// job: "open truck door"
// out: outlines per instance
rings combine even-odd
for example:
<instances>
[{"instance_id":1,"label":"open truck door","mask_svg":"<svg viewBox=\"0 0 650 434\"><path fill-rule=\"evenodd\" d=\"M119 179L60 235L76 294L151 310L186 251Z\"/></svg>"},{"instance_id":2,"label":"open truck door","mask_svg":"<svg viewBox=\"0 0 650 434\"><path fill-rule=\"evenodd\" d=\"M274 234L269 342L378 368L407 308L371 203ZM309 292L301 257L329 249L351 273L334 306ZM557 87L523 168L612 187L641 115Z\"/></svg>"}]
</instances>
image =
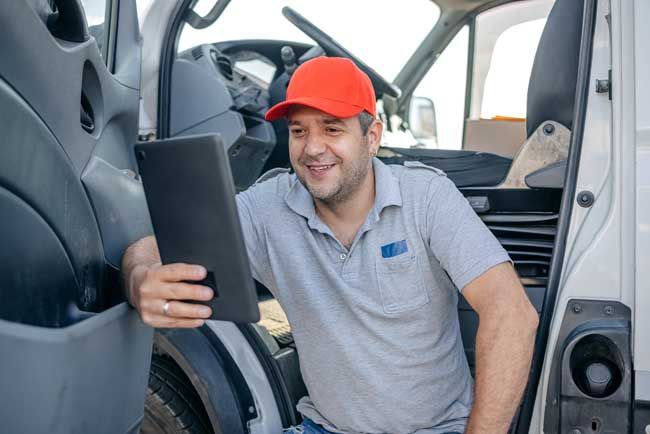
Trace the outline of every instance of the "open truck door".
<instances>
[{"instance_id":1,"label":"open truck door","mask_svg":"<svg viewBox=\"0 0 650 434\"><path fill-rule=\"evenodd\" d=\"M137 178L132 146L137 141L141 46L134 0L29 0L0 2L0 124L0 322L0 376L2 432L15 433L136 433L141 423L150 361L152 332L125 303L119 273L122 252L130 243L150 232L150 223L141 185Z\"/></svg>"}]
</instances>

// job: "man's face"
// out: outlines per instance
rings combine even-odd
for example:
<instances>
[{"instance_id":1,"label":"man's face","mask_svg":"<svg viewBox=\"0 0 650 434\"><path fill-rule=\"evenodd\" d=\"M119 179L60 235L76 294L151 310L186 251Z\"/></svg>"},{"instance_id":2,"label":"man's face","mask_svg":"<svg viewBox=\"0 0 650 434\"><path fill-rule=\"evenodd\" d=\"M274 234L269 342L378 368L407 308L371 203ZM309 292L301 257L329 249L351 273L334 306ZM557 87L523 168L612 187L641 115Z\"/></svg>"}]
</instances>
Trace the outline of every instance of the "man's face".
<instances>
[{"instance_id":1,"label":"man's face","mask_svg":"<svg viewBox=\"0 0 650 434\"><path fill-rule=\"evenodd\" d=\"M370 143L369 134L364 136L357 116L349 118L337 118L315 109L304 106L294 106L287 115L289 127L289 148L290 160L298 178L314 198L330 204L334 204L342 202L358 189L365 179L371 166L371 152L374 145Z\"/></svg>"}]
</instances>

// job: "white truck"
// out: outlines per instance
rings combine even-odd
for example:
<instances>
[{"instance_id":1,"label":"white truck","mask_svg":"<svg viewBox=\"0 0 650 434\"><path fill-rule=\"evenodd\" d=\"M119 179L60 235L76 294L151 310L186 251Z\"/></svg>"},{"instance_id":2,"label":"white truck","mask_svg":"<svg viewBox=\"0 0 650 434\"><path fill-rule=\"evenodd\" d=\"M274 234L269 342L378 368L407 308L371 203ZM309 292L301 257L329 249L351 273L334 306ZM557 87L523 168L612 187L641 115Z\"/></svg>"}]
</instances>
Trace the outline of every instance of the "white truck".
<instances>
[{"instance_id":1,"label":"white truck","mask_svg":"<svg viewBox=\"0 0 650 434\"><path fill-rule=\"evenodd\" d=\"M528 385L510 433L650 433L650 316L650 279L643 277L650 262L650 89L643 80L650 76L650 1L644 0L413 0L409 2L201 0L13 0L0 3L0 208L0 431L10 433L160 433L275 434L300 421L294 405L306 391L300 375L298 352L282 309L265 288L258 286L261 323L246 324L212 321L195 330L150 330L125 302L119 268L123 249L152 230L132 149L135 141L219 132L225 141L237 190L244 190L269 168L289 167L286 124L262 119L267 108L284 98L287 83L296 65L318 55L352 58L372 79L387 132L378 157L392 165L415 160L443 169L506 249L540 318ZM475 336L479 319L462 297L457 310L468 363L473 370ZM312 21L336 23L330 36Z\"/></svg>"}]
</instances>

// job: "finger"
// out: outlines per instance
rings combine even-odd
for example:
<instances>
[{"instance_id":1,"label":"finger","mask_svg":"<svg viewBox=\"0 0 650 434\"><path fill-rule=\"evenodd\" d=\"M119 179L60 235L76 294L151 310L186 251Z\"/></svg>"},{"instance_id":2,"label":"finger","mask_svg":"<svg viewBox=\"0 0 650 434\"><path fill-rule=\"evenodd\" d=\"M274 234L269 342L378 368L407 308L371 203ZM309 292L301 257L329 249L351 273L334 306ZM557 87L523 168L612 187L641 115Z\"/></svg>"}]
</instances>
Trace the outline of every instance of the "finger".
<instances>
[{"instance_id":1,"label":"finger","mask_svg":"<svg viewBox=\"0 0 650 434\"><path fill-rule=\"evenodd\" d=\"M206 272L205 268L199 265L195 265L180 263L175 263L161 266L156 269L157 276L163 281L177 282L185 280L190 280L192 281L201 280L206 277Z\"/></svg>"},{"instance_id":2,"label":"finger","mask_svg":"<svg viewBox=\"0 0 650 434\"><path fill-rule=\"evenodd\" d=\"M195 328L203 326L206 322L203 320L189 320L178 319L174 320L171 320L171 322L169 326L171 328Z\"/></svg>"},{"instance_id":3,"label":"finger","mask_svg":"<svg viewBox=\"0 0 650 434\"><path fill-rule=\"evenodd\" d=\"M205 324L205 320L201 319L194 319L172 318L166 316L160 315L156 315L149 318L149 320L145 322L151 326L157 328L196 328L201 326Z\"/></svg>"},{"instance_id":4,"label":"finger","mask_svg":"<svg viewBox=\"0 0 650 434\"><path fill-rule=\"evenodd\" d=\"M170 318L195 319L206 319L210 317L212 313L212 309L208 306L197 304L185 303L178 301L168 301L169 304L166 316ZM159 314L164 314L163 309L165 301L160 304Z\"/></svg>"},{"instance_id":5,"label":"finger","mask_svg":"<svg viewBox=\"0 0 650 434\"><path fill-rule=\"evenodd\" d=\"M159 286L156 292L156 298L167 300L185 300L208 301L212 299L214 294L211 288L205 286L185 283L164 283Z\"/></svg>"}]
</instances>

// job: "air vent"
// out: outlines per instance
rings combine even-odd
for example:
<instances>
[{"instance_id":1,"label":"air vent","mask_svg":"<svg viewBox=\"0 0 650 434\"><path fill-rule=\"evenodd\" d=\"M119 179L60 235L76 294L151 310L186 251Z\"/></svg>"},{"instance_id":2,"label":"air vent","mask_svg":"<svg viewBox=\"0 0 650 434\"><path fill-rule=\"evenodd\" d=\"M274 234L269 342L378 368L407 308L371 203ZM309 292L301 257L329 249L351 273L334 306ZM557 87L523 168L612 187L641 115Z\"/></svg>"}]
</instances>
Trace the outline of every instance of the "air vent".
<instances>
[{"instance_id":1,"label":"air vent","mask_svg":"<svg viewBox=\"0 0 650 434\"><path fill-rule=\"evenodd\" d=\"M213 62L223 76L228 80L233 80L233 73L232 64L229 58L225 56L219 54L215 51L210 51L210 55Z\"/></svg>"},{"instance_id":2,"label":"air vent","mask_svg":"<svg viewBox=\"0 0 650 434\"><path fill-rule=\"evenodd\" d=\"M546 285L557 227L558 215L550 213L513 213L511 214L493 214L481 215L482 220L493 233L509 254L524 285Z\"/></svg>"},{"instance_id":3,"label":"air vent","mask_svg":"<svg viewBox=\"0 0 650 434\"><path fill-rule=\"evenodd\" d=\"M196 60L197 60L204 56L201 48L200 46L198 47L196 47L191 50L191 53L195 61Z\"/></svg>"}]
</instances>

